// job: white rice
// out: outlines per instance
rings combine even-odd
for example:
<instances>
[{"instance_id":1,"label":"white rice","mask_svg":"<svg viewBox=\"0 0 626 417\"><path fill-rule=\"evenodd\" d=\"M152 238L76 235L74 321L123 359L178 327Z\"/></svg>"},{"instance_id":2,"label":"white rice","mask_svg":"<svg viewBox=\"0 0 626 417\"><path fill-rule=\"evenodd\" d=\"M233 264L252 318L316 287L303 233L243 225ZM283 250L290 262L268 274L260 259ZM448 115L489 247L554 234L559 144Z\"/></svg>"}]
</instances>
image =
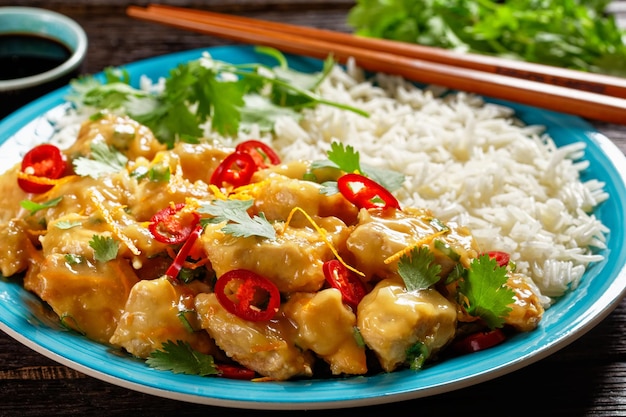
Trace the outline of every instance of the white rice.
<instances>
[{"instance_id":1,"label":"white rice","mask_svg":"<svg viewBox=\"0 0 626 417\"><path fill-rule=\"evenodd\" d=\"M592 213L593 208L608 198L603 183L593 180L581 183L580 174L589 164L583 160L585 144L577 143L558 148L541 126L525 126L513 118L512 109L486 103L479 97L462 93L440 98L435 88L423 90L397 77L379 74L372 84L357 67L349 64L347 71L337 67L321 88L323 97L362 108L370 113L369 119L327 106L308 111L299 123L291 119L280 119L272 144L286 160L324 158L333 140L351 145L360 152L362 163L403 172L406 177L404 187L396 194L404 205L428 208L443 221L453 221L469 227L482 249L507 251L516 264L517 270L530 276L543 296L546 307L556 297L577 286L588 264L602 260L597 250L605 248L605 235L609 231Z\"/></svg>"},{"instance_id":2,"label":"white rice","mask_svg":"<svg viewBox=\"0 0 626 417\"><path fill-rule=\"evenodd\" d=\"M371 113L369 118L347 111L324 105L305 111L303 120L279 119L273 136L255 131L243 133L236 139L225 139L205 128L207 138L228 145L254 137L270 143L286 161L301 159L309 160L324 159L332 141L352 145L360 154L362 163L401 172L406 176L404 187L395 194L403 205L428 208L442 221L453 221L468 227L483 250L499 250L509 252L519 271L531 277L546 308L557 297L577 286L589 264L603 259L598 250L605 248L605 235L609 231L592 213L593 208L608 198L603 183L593 180L581 183L580 174L589 164L583 160L585 144L577 143L558 148L541 126L525 126L514 118L512 109L484 102L480 97L463 93L442 96L444 90L432 87L423 90L398 77L381 74L369 81L361 70L350 63L345 70L337 66L321 87L321 94L327 99L352 105ZM62 143L75 139L78 127L76 115L69 117L67 111L55 121L58 132L56 140ZM162 88L162 84L143 79L142 87L146 89Z\"/></svg>"}]
</instances>

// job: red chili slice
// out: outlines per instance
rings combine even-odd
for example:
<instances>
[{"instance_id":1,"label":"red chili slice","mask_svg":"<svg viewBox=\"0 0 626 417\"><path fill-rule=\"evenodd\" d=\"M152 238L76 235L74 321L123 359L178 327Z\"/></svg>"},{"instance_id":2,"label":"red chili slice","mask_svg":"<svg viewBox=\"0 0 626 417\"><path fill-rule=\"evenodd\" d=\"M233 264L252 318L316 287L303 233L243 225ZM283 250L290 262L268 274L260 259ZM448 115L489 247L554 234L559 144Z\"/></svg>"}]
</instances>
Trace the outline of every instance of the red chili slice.
<instances>
[{"instance_id":1,"label":"red chili slice","mask_svg":"<svg viewBox=\"0 0 626 417\"><path fill-rule=\"evenodd\" d=\"M243 152L234 152L229 155L220 163L211 176L210 183L219 187L230 185L234 187L237 187L249 184L253 174L257 171L258 168L252 156Z\"/></svg>"},{"instance_id":2,"label":"red chili slice","mask_svg":"<svg viewBox=\"0 0 626 417\"><path fill-rule=\"evenodd\" d=\"M456 352L462 354L475 352L493 347L503 342L507 338L501 329L495 329L489 331L473 333L465 337L454 343L453 347Z\"/></svg>"},{"instance_id":3,"label":"red chili slice","mask_svg":"<svg viewBox=\"0 0 626 417\"><path fill-rule=\"evenodd\" d=\"M488 255L490 259L495 259L499 267L507 266L510 260L510 256L508 253L500 251L490 251L486 253Z\"/></svg>"},{"instance_id":4,"label":"red chili slice","mask_svg":"<svg viewBox=\"0 0 626 417\"><path fill-rule=\"evenodd\" d=\"M152 216L148 227L150 232L157 241L167 244L177 244L186 240L199 222L199 214L195 212L181 212L186 205L183 203L179 203L173 206L169 206L159 211Z\"/></svg>"},{"instance_id":5,"label":"red chili slice","mask_svg":"<svg viewBox=\"0 0 626 417\"><path fill-rule=\"evenodd\" d=\"M176 256L173 262L167 270L166 275L169 279L174 281L178 279L178 275L191 251L195 243L201 234L203 230L203 225L198 224L195 228L190 234Z\"/></svg>"},{"instance_id":6,"label":"red chili slice","mask_svg":"<svg viewBox=\"0 0 626 417\"><path fill-rule=\"evenodd\" d=\"M337 182L338 188L344 197L359 208L382 208L393 207L400 210L399 201L386 189L382 186L374 181L360 174L350 173L352 174L346 174L340 177Z\"/></svg>"},{"instance_id":7,"label":"red chili slice","mask_svg":"<svg viewBox=\"0 0 626 417\"><path fill-rule=\"evenodd\" d=\"M246 368L242 366L223 364L215 364L219 372L219 376L230 379L245 380L250 380L256 378L256 372L250 369Z\"/></svg>"},{"instance_id":8,"label":"red chili slice","mask_svg":"<svg viewBox=\"0 0 626 417\"><path fill-rule=\"evenodd\" d=\"M235 269L227 272L218 278L214 288L214 291L219 302L227 311L245 320L254 321L267 321L274 317L280 306L280 293L276 285L268 279L251 271L243 269Z\"/></svg>"},{"instance_id":9,"label":"red chili slice","mask_svg":"<svg viewBox=\"0 0 626 417\"><path fill-rule=\"evenodd\" d=\"M366 294L367 292L366 288L362 281L357 277L339 261L335 259L325 262L323 265L323 270L326 281L334 288L338 289L341 293L343 302L351 307L355 312L359 303Z\"/></svg>"},{"instance_id":10,"label":"red chili slice","mask_svg":"<svg viewBox=\"0 0 626 417\"><path fill-rule=\"evenodd\" d=\"M66 169L66 161L64 156L60 149L54 145L50 144L41 144L28 151L21 162L21 171L27 174L39 177L51 179L57 179L62 177ZM32 193L42 193L51 189L53 185L39 183L20 178L17 183L25 192Z\"/></svg>"},{"instance_id":11,"label":"red chili slice","mask_svg":"<svg viewBox=\"0 0 626 417\"><path fill-rule=\"evenodd\" d=\"M235 151L249 154L253 159L258 168L266 168L270 166L266 162L268 159L270 164L277 165L281 163L281 159L271 147L261 141L255 140L249 140L240 143L236 146Z\"/></svg>"}]
</instances>

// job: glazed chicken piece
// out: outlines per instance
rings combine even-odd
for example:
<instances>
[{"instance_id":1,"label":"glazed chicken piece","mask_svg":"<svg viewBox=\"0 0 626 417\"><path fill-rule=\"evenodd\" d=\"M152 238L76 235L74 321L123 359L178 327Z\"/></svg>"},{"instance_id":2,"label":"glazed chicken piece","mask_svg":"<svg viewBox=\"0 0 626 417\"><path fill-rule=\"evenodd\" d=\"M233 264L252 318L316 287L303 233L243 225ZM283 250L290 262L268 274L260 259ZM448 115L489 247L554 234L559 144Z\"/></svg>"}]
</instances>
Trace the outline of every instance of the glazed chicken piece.
<instances>
[{"instance_id":1,"label":"glazed chicken piece","mask_svg":"<svg viewBox=\"0 0 626 417\"><path fill-rule=\"evenodd\" d=\"M201 321L201 325L215 341L218 347L224 351L226 355L242 365L264 376L274 380L285 380L300 376L312 376L313 356L296 346L296 331L290 321L279 313L271 321L259 322L246 321L228 312L222 307L213 293L204 293L198 295L195 300L195 307Z\"/></svg>"},{"instance_id":2,"label":"glazed chicken piece","mask_svg":"<svg viewBox=\"0 0 626 417\"><path fill-rule=\"evenodd\" d=\"M41 259L34 259L24 279L24 288L36 294L51 307L65 325L84 334L90 339L107 344L114 332L132 287L138 280L135 273L126 260L118 259L106 262L92 262L84 261L73 263L63 254L52 254Z\"/></svg>"},{"instance_id":3,"label":"glazed chicken piece","mask_svg":"<svg viewBox=\"0 0 626 417\"><path fill-rule=\"evenodd\" d=\"M505 323L513 327L518 331L524 332L534 330L538 325L541 320L544 310L543 306L539 298L528 282L529 278L522 274L516 273L510 273L506 284L514 291L514 295L515 301L510 306L512 310L505 319Z\"/></svg>"},{"instance_id":4,"label":"glazed chicken piece","mask_svg":"<svg viewBox=\"0 0 626 417\"><path fill-rule=\"evenodd\" d=\"M247 191L254 200L253 213L263 212L267 219L271 221L286 221L294 207L298 207L315 219L327 217L336 217L348 225L353 224L356 220L358 213L354 205L348 202L341 194L327 195L320 192L322 187L317 183L295 179L276 173L265 173L265 177L260 174L256 177L264 179L247 187ZM295 213L291 225L298 227L310 226L309 221L300 213Z\"/></svg>"},{"instance_id":5,"label":"glazed chicken piece","mask_svg":"<svg viewBox=\"0 0 626 417\"><path fill-rule=\"evenodd\" d=\"M184 177L191 182L194 183L198 181L202 181L207 184L210 183L211 174L231 151L204 144L190 144L182 142L178 142L171 151L171 153L178 156Z\"/></svg>"},{"instance_id":6,"label":"glazed chicken piece","mask_svg":"<svg viewBox=\"0 0 626 417\"><path fill-rule=\"evenodd\" d=\"M187 178L186 173L188 172L194 177L198 175L191 170L183 167L183 159L187 167L191 163L186 155L182 155L173 151L164 151L158 153L153 160L139 159L133 163L129 163L129 170L131 174L135 172L149 172L153 170L160 172L167 172L168 180L151 180L147 178L141 178L128 196L128 211L139 221L147 221L158 211L172 204L183 203L190 199L202 200L211 197L207 184L201 181L193 181ZM179 148L179 151L183 149L190 150L190 148Z\"/></svg>"},{"instance_id":7,"label":"glazed chicken piece","mask_svg":"<svg viewBox=\"0 0 626 417\"><path fill-rule=\"evenodd\" d=\"M432 357L455 337L457 319L456 306L434 289L409 292L401 280L386 279L379 282L371 292L365 296L358 306L357 315L357 325L367 346L374 351L383 369L389 373L404 364L407 359L407 350L420 341L428 350L428 357Z\"/></svg>"},{"instance_id":8,"label":"glazed chicken piece","mask_svg":"<svg viewBox=\"0 0 626 417\"><path fill-rule=\"evenodd\" d=\"M356 317L352 310L343 304L341 293L335 288L320 291L316 293L296 293L287 301L283 307L286 317L293 321L297 329L296 344L303 349L311 350L327 362L330 366L331 371L334 375L347 374L365 374L367 369L365 349L356 342L354 331L356 324Z\"/></svg>"},{"instance_id":9,"label":"glazed chicken piece","mask_svg":"<svg viewBox=\"0 0 626 417\"><path fill-rule=\"evenodd\" d=\"M87 156L91 154L91 144L95 141L103 141L108 145L113 147L126 155L131 161L141 157L148 159L153 159L157 152L167 149L166 146L158 141L149 128L133 120L126 116L119 116L112 114L104 114L102 117L84 122L78 134L76 141L68 148L64 152L68 155L71 160L78 156Z\"/></svg>"},{"instance_id":10,"label":"glazed chicken piece","mask_svg":"<svg viewBox=\"0 0 626 417\"><path fill-rule=\"evenodd\" d=\"M397 259L391 262L385 263L386 259L408 248L427 245L435 257L435 262L442 266L441 276L445 277L459 261L464 267L469 265L470 260L476 257L478 253L476 244L468 231L451 223L444 225L432 216L429 211L406 208L402 211L396 210L363 209L359 213L358 223L346 241L347 256L352 260L351 264L357 269L365 274L365 280L374 280L397 276ZM436 243L437 239L459 258L456 262L439 249Z\"/></svg>"},{"instance_id":11,"label":"glazed chicken piece","mask_svg":"<svg viewBox=\"0 0 626 417\"><path fill-rule=\"evenodd\" d=\"M88 244L94 234L105 234L113 237L121 243L119 247L119 256L139 263L163 251L165 245L156 241L144 224L132 215L132 192L137 190L136 183L124 171L99 180L88 177L81 177L77 180L58 185L49 192L48 198L62 197L59 203L28 218L31 228L37 230L34 222L48 224L45 235L40 239L44 250L56 250L62 253L84 254L63 249L55 239L73 240L78 239L88 255L92 256L93 251ZM49 225L60 220L68 221L72 223L80 222L80 227L53 227ZM83 236L73 235L79 233L83 228Z\"/></svg>"},{"instance_id":12,"label":"glazed chicken piece","mask_svg":"<svg viewBox=\"0 0 626 417\"><path fill-rule=\"evenodd\" d=\"M133 286L115 331L110 340L111 344L122 347L131 354L140 358L146 358L154 351L161 348L163 343L170 341L183 341L189 343L194 350L207 354L214 354L217 350L209 335L205 331L190 331L189 326L195 330L200 329L196 315L190 313L194 308L194 296L201 288L195 289L190 285L173 285L166 276L157 279L139 281ZM188 326L184 323L180 316L182 314ZM194 281L193 285L198 286L200 282Z\"/></svg>"},{"instance_id":13,"label":"glazed chicken piece","mask_svg":"<svg viewBox=\"0 0 626 417\"><path fill-rule=\"evenodd\" d=\"M247 269L265 277L274 282L282 293L302 291L311 292L319 290L326 281L321 267L325 261L333 259L334 255L331 249L317 231L309 228L299 228L287 227L277 232L276 240L254 237L234 237L225 233L221 230L224 223L207 225L201 239L205 251L218 277L233 269ZM344 240L348 232L346 227L339 225L329 236L332 241Z\"/></svg>"},{"instance_id":14,"label":"glazed chicken piece","mask_svg":"<svg viewBox=\"0 0 626 417\"><path fill-rule=\"evenodd\" d=\"M0 227L12 220L16 218L25 211L21 206L20 202L28 199L30 195L23 191L18 185L17 174L20 170L20 164L18 164L0 175L0 194L2 197L0 200Z\"/></svg>"},{"instance_id":15,"label":"glazed chicken piece","mask_svg":"<svg viewBox=\"0 0 626 417\"><path fill-rule=\"evenodd\" d=\"M20 219L12 220L5 224L0 224L0 240L3 244L2 256L0 256L0 272L3 276L8 277L25 270L29 265L30 255L36 251L34 244L28 236L27 232L28 228L24 221Z\"/></svg>"}]
</instances>

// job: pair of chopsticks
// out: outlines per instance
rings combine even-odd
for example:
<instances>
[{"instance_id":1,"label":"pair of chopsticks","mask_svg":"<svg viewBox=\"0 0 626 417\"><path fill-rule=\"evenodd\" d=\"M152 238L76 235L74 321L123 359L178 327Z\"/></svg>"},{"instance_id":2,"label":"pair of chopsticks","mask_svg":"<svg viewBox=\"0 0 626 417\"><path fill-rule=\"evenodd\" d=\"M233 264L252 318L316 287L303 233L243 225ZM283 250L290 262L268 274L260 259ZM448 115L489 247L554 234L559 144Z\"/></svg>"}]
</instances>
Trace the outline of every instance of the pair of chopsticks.
<instances>
[{"instance_id":1,"label":"pair of chopsticks","mask_svg":"<svg viewBox=\"0 0 626 417\"><path fill-rule=\"evenodd\" d=\"M515 102L611 123L626 124L626 78L617 77L474 54L456 53L442 49L380 39L366 38L344 33L185 8L153 4L146 7L129 6L126 13L132 17L245 43L273 47L284 52L324 59L330 55L341 64L351 58L363 69L397 75L416 82L438 85L491 97Z\"/></svg>"}]
</instances>

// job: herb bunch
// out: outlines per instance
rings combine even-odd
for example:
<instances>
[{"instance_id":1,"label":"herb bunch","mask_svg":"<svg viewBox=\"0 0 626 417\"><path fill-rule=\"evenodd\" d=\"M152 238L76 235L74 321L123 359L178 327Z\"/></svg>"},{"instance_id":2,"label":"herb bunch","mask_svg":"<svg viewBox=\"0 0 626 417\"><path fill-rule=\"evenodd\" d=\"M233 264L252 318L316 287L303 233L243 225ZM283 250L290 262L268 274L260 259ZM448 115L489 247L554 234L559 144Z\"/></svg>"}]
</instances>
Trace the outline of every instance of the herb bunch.
<instances>
[{"instance_id":1,"label":"herb bunch","mask_svg":"<svg viewBox=\"0 0 626 417\"><path fill-rule=\"evenodd\" d=\"M259 47L255 50L277 60L277 65L273 67L257 63L243 64L232 64L214 59L207 53L198 59L182 63L172 70L165 79L163 91L147 91L131 86L129 73L122 68L106 68L101 79L90 75L72 81L72 90L67 99L79 107L87 106L102 110L125 114L150 128L161 142L171 147L178 141L194 143L203 135L202 125L210 122L211 129L224 136L233 136L255 123L263 131L270 131L278 117L286 115L298 119L300 110L323 104L354 112L367 117L367 112L349 106L327 100L316 94L315 90L328 75L335 63L331 57L324 61L323 66L319 72L307 73L290 68L286 57L274 48Z\"/></svg>"},{"instance_id":2,"label":"herb bunch","mask_svg":"<svg viewBox=\"0 0 626 417\"><path fill-rule=\"evenodd\" d=\"M620 76L626 75L626 56L625 31L618 27L614 16L604 12L611 0L358 0L356 5L350 10L347 21L359 35L389 39L455 50L499 56L561 67Z\"/></svg>"}]
</instances>

